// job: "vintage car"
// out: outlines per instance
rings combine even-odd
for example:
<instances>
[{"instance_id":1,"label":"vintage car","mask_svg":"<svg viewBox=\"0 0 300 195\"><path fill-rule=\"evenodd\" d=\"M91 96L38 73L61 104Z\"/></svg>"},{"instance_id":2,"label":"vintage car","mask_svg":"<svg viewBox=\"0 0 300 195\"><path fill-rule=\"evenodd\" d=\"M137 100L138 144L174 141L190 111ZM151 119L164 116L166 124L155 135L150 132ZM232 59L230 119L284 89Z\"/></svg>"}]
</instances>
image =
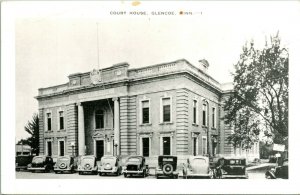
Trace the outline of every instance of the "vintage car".
<instances>
[{"instance_id":1,"label":"vintage car","mask_svg":"<svg viewBox=\"0 0 300 195\"><path fill-rule=\"evenodd\" d=\"M20 171L22 169L26 170L29 163L30 164L32 161L33 156L27 155L19 155L21 156L17 156L15 160L16 165L15 169L17 170L15 171Z\"/></svg>"},{"instance_id":2,"label":"vintage car","mask_svg":"<svg viewBox=\"0 0 300 195\"><path fill-rule=\"evenodd\" d=\"M96 160L96 157L92 155L84 155L86 156L81 156L81 157L78 163L78 168L77 170L80 176L81 175L85 173L96 174L97 174L98 168Z\"/></svg>"},{"instance_id":3,"label":"vintage car","mask_svg":"<svg viewBox=\"0 0 300 195\"><path fill-rule=\"evenodd\" d=\"M165 178L172 178L177 179L179 174L179 173L177 170L177 157L175 156L166 155L162 155L158 157L158 166L156 169L155 174L157 179L160 178L164 177Z\"/></svg>"},{"instance_id":4,"label":"vintage car","mask_svg":"<svg viewBox=\"0 0 300 195\"><path fill-rule=\"evenodd\" d=\"M241 178L246 179L248 178L248 174L246 168L246 158L242 157L223 157L225 158L220 158L218 161L218 165L216 169L216 178Z\"/></svg>"},{"instance_id":5,"label":"vintage car","mask_svg":"<svg viewBox=\"0 0 300 195\"><path fill-rule=\"evenodd\" d=\"M183 170L183 178L187 179L188 178L209 178L209 179L213 178L213 171L210 167L210 162L208 157L204 156L191 156L187 159L187 163L184 165Z\"/></svg>"},{"instance_id":6,"label":"vintage car","mask_svg":"<svg viewBox=\"0 0 300 195\"><path fill-rule=\"evenodd\" d=\"M28 163L27 169L32 172L37 171L49 172L54 169L53 168L54 163L52 158L49 156L45 156L39 155L41 156L37 156L33 157L32 161L29 165Z\"/></svg>"},{"instance_id":7,"label":"vintage car","mask_svg":"<svg viewBox=\"0 0 300 195\"><path fill-rule=\"evenodd\" d=\"M74 162L74 157L70 156L61 156L57 158L57 161L55 165L54 166L54 172L57 173L62 173L66 172L73 173L75 171L76 167L75 163Z\"/></svg>"},{"instance_id":8,"label":"vintage car","mask_svg":"<svg viewBox=\"0 0 300 195\"><path fill-rule=\"evenodd\" d=\"M275 179L277 178L288 179L288 159L285 159L282 164L278 166L272 167L265 173L265 177L268 179Z\"/></svg>"},{"instance_id":9,"label":"vintage car","mask_svg":"<svg viewBox=\"0 0 300 195\"><path fill-rule=\"evenodd\" d=\"M114 174L118 176L119 175L122 173L122 166L120 165L120 161L118 157L114 156L103 156L101 159L100 166L98 167L98 171L99 175Z\"/></svg>"},{"instance_id":10,"label":"vintage car","mask_svg":"<svg viewBox=\"0 0 300 195\"><path fill-rule=\"evenodd\" d=\"M149 174L149 169L147 164L146 166L145 158L142 156L130 156L127 160L125 166L124 171L123 169L124 177L126 177L136 175L138 175L144 177L148 176Z\"/></svg>"}]
</instances>

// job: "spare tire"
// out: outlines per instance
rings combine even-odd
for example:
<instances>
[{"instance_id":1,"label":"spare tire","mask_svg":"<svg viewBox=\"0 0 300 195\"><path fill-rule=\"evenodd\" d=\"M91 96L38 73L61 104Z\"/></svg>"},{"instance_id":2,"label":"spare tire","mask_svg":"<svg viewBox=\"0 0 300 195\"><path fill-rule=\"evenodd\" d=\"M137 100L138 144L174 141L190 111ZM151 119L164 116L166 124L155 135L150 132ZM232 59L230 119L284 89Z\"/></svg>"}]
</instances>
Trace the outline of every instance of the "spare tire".
<instances>
[{"instance_id":1,"label":"spare tire","mask_svg":"<svg viewBox=\"0 0 300 195\"><path fill-rule=\"evenodd\" d=\"M62 169L66 168L66 163L60 163L59 167Z\"/></svg>"},{"instance_id":2,"label":"spare tire","mask_svg":"<svg viewBox=\"0 0 300 195\"><path fill-rule=\"evenodd\" d=\"M169 175L172 174L173 170L173 166L170 164L165 164L163 167L163 172L165 175Z\"/></svg>"}]
</instances>

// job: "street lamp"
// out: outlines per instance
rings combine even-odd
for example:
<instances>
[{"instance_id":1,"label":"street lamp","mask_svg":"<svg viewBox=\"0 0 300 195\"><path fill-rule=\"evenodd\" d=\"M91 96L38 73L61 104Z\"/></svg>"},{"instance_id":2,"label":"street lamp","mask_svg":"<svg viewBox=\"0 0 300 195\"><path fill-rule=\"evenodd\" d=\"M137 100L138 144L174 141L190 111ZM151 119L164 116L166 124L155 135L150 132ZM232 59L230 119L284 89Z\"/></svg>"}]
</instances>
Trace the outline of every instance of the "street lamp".
<instances>
[{"instance_id":1,"label":"street lamp","mask_svg":"<svg viewBox=\"0 0 300 195\"><path fill-rule=\"evenodd\" d=\"M117 151L118 143L116 141L114 145L115 149L115 156L117 156Z\"/></svg>"},{"instance_id":2,"label":"street lamp","mask_svg":"<svg viewBox=\"0 0 300 195\"><path fill-rule=\"evenodd\" d=\"M73 142L70 143L72 150L72 155L74 158L74 151L75 143Z\"/></svg>"}]
</instances>

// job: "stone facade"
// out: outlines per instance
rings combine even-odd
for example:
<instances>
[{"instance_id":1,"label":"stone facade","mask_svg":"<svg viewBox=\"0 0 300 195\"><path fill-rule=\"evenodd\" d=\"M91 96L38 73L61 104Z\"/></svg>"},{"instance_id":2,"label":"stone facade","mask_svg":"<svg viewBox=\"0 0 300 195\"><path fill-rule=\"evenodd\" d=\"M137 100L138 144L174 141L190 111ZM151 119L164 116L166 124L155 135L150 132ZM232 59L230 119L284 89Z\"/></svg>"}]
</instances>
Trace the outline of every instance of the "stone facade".
<instances>
[{"instance_id":1,"label":"stone facade","mask_svg":"<svg viewBox=\"0 0 300 195\"><path fill-rule=\"evenodd\" d=\"M93 154L99 158L103 155L142 155L155 158L161 154L170 154L179 156L209 154L213 155L220 154L230 154L234 152L233 148L226 140L226 136L232 132L230 128L226 127L222 118L224 114L223 108L224 98L229 95L232 89L220 84L200 68L196 67L183 58L182 60L134 69L129 69L129 64L125 63L116 64L108 68L85 73L70 74L68 83L52 87L39 89L39 95L35 98L39 101L40 129L40 150L42 154L54 155L71 154L76 155Z\"/></svg>"}]
</instances>

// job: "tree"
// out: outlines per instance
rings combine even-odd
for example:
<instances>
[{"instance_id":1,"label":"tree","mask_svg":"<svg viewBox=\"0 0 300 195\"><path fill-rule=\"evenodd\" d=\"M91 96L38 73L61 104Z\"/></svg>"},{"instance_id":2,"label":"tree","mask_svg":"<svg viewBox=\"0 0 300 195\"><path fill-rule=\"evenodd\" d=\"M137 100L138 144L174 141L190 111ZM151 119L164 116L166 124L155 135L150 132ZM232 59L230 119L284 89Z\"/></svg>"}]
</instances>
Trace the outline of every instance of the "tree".
<instances>
[{"instance_id":1,"label":"tree","mask_svg":"<svg viewBox=\"0 0 300 195\"><path fill-rule=\"evenodd\" d=\"M225 107L226 114L225 117L225 123L231 125L234 129L234 134L227 139L234 145L254 141L253 136L261 132L266 131L265 135L273 138L274 143L282 143L288 138L288 61L289 63L288 49L284 48L281 48L279 36L277 32L277 36L271 37L271 45L268 45L267 40L265 46L262 50L254 50L254 41L252 40L249 48L247 43L243 47L243 51L238 62L235 66L234 79L234 92L226 102Z\"/></svg>"},{"instance_id":2,"label":"tree","mask_svg":"<svg viewBox=\"0 0 300 195\"><path fill-rule=\"evenodd\" d=\"M17 143L19 144L23 144L23 145L27 144L27 145L31 146L32 150L32 154L33 153L37 155L39 154L39 119L38 114L34 113L31 121L28 121L27 125L24 128L26 132L30 134L30 135L31 136L26 139L22 139Z\"/></svg>"}]
</instances>

